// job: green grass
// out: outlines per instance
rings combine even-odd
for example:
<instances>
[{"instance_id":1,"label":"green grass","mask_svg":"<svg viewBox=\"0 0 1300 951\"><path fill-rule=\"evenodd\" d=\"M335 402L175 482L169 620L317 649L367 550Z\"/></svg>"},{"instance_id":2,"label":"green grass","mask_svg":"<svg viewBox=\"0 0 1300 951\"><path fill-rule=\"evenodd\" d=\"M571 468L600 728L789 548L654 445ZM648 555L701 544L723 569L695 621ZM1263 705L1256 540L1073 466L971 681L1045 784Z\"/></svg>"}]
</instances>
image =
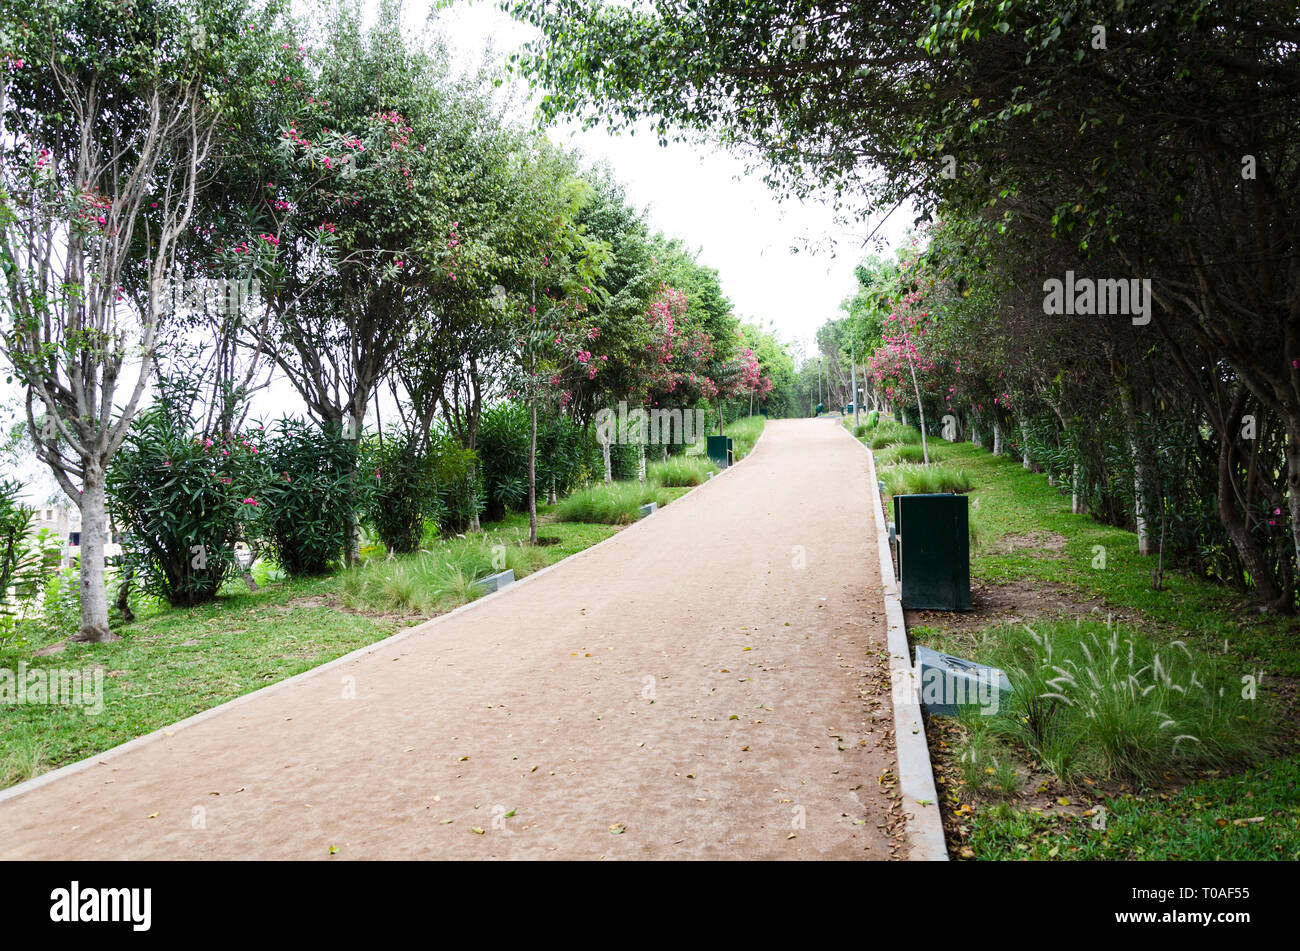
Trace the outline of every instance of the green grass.
<instances>
[{"instance_id":1,"label":"green grass","mask_svg":"<svg viewBox=\"0 0 1300 951\"><path fill-rule=\"evenodd\" d=\"M947 454L942 447L946 444L939 440L930 439L926 448L918 443L899 443L875 452L876 464L882 468L901 463L924 464L927 449L930 463L943 461Z\"/></svg>"},{"instance_id":2,"label":"green grass","mask_svg":"<svg viewBox=\"0 0 1300 951\"><path fill-rule=\"evenodd\" d=\"M306 671L421 621L426 614L463 604L448 587L434 597L421 594L409 581L427 574L439 551L460 566L480 570L486 563L470 549L484 548L490 569L494 545L501 545L506 563L519 576L566 557L614 534L612 526L545 522L539 533L558 542L525 550L520 542L527 539L527 513L512 513L504 522L487 524L482 538L434 542L428 556L372 557L355 575L366 582L347 592L349 573L307 580L278 580L252 594L239 581L227 585L218 601L192 609L165 609L117 629L123 640L100 645L70 644L58 654L33 657L30 644L0 646L0 668L57 668L76 670L104 669L102 713L89 716L79 708L49 704L0 704L0 787L97 753L260 688ZM547 519L552 507L541 506L538 511Z\"/></svg>"},{"instance_id":3,"label":"green grass","mask_svg":"<svg viewBox=\"0 0 1300 951\"><path fill-rule=\"evenodd\" d=\"M1095 801L1085 816L1019 809L1005 802L978 809L967 821L972 829L966 845L981 859L1134 860L1215 861L1226 860L1300 860L1300 759L1293 757L1271 761L1237 775L1203 780L1171 793L1129 794Z\"/></svg>"},{"instance_id":4,"label":"green grass","mask_svg":"<svg viewBox=\"0 0 1300 951\"><path fill-rule=\"evenodd\" d=\"M640 507L651 502L656 502L661 507L669 503L675 495L656 482L648 480L644 482L616 482L608 485L600 484L577 491L560 501L555 507L555 514L558 521L622 525L630 524L638 520Z\"/></svg>"},{"instance_id":5,"label":"green grass","mask_svg":"<svg viewBox=\"0 0 1300 951\"><path fill-rule=\"evenodd\" d=\"M735 461L739 461L750 453L762 433L765 423L765 418L759 414L751 417L745 417L724 426L724 434L732 437L735 456Z\"/></svg>"},{"instance_id":6,"label":"green grass","mask_svg":"<svg viewBox=\"0 0 1300 951\"><path fill-rule=\"evenodd\" d=\"M1257 695L1244 698L1238 671L1216 659L1192 651L1181 641L1160 645L1130 627L1076 619L993 626L980 633L984 648L975 652L975 659L1006 671L1014 690L1011 699L986 724L1000 736L1032 754L1036 765L1069 786L1088 778L1154 786L1180 776L1189 778L1206 770L1242 768L1268 755L1277 732L1276 710Z\"/></svg>"},{"instance_id":7,"label":"green grass","mask_svg":"<svg viewBox=\"0 0 1300 951\"><path fill-rule=\"evenodd\" d=\"M1263 615L1248 608L1237 591L1166 567L1161 591L1152 591L1153 558L1138 555L1135 533L1096 522L1089 515L1070 513L1070 496L1047 484L1046 476L1023 469L1017 460L996 456L967 442L944 445L949 463L965 471L974 486L968 495L984 530L986 544L971 560L972 579L993 584L1028 580L1065 586L1082 599L1099 599L1108 610L1136 616L1142 627L1210 653L1229 653L1243 666L1252 664L1277 675L1300 676L1300 643L1293 618ZM1064 540L1059 552L1048 554L1032 546L1010 551L998 541L1035 532L1056 535Z\"/></svg>"},{"instance_id":8,"label":"green grass","mask_svg":"<svg viewBox=\"0 0 1300 951\"><path fill-rule=\"evenodd\" d=\"M921 465L899 464L881 470L879 474L890 495L957 492L962 493L970 491L973 483L965 471L932 462L929 466Z\"/></svg>"},{"instance_id":9,"label":"green grass","mask_svg":"<svg viewBox=\"0 0 1300 951\"><path fill-rule=\"evenodd\" d=\"M965 795L992 800L961 819L965 848L977 858L1236 859L1295 858L1300 847L1300 760L1287 729L1274 730L1285 696L1271 691L1269 676L1300 675L1300 645L1292 619L1261 615L1244 604L1239 593L1166 566L1161 592L1152 590L1153 559L1138 555L1135 534L1071 512L1069 496L1014 460L966 443L942 443L944 462L965 472L971 481L972 577L975 584L1051 586L1057 598L1124 616L1124 637L1135 641L1134 675L1150 694L1125 703L1116 672L1129 667L1126 642L1111 656L1103 626L1044 616L1028 626L1053 640L1055 664L1080 683L1089 667L1110 690L1085 699L1069 717L1046 713L1044 677L1075 695L1059 672L1042 666L1044 647L1033 643L1022 626L947 626L941 618L908 629L913 642L1001 665L1022 685L1018 720L990 717L941 754ZM1107 809L1107 830L1093 828L1093 818L1055 814L1025 803L1005 788L1008 765L1057 777L1072 797ZM1171 681L1188 691L1192 671L1200 683L1223 686L1224 695L1194 687L1186 694L1153 682L1156 653ZM1242 675L1265 671L1260 703L1242 703ZM1181 741L1176 752L1165 719L1173 719L1179 733L1201 741ZM945 810L954 808L956 788L945 793ZM1086 643L1099 663L1089 663L1080 646ZM1036 697L1041 709L1025 709L1025 697ZM1056 718L1055 728L1043 728L1043 717ZM1281 757L1260 762L1274 749Z\"/></svg>"},{"instance_id":10,"label":"green grass","mask_svg":"<svg viewBox=\"0 0 1300 951\"><path fill-rule=\"evenodd\" d=\"M691 487L699 485L708 480L710 473L718 471L716 466L706 458L682 455L671 457L667 460L651 463L647 466L647 478L666 487Z\"/></svg>"}]
</instances>

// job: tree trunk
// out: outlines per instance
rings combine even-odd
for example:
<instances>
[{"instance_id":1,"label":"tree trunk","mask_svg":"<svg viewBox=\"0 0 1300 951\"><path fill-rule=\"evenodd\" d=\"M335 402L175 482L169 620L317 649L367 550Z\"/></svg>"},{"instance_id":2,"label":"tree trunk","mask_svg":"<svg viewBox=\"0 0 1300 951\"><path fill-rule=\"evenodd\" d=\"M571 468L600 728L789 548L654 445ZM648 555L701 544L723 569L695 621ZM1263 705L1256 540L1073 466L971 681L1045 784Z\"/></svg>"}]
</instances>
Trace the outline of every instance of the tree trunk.
<instances>
[{"instance_id":1,"label":"tree trunk","mask_svg":"<svg viewBox=\"0 0 1300 951\"><path fill-rule=\"evenodd\" d=\"M612 438L602 441L602 452L604 468L604 480L605 484L612 484L612 471L611 448Z\"/></svg>"},{"instance_id":2,"label":"tree trunk","mask_svg":"<svg viewBox=\"0 0 1300 951\"><path fill-rule=\"evenodd\" d=\"M1235 504L1236 495L1233 482L1232 447L1230 437L1222 433L1220 440L1220 449L1218 465L1218 504L1220 520L1241 556L1245 565L1255 582L1257 595L1266 606L1276 608L1279 594L1271 568L1238 513ZM1295 509L1295 495L1294 490L1291 494L1291 508Z\"/></svg>"},{"instance_id":3,"label":"tree trunk","mask_svg":"<svg viewBox=\"0 0 1300 951\"><path fill-rule=\"evenodd\" d=\"M1026 470L1032 470L1032 465L1028 450L1028 430L1026 425L1022 422L1021 426L1022 450L1022 468Z\"/></svg>"},{"instance_id":4,"label":"tree trunk","mask_svg":"<svg viewBox=\"0 0 1300 951\"><path fill-rule=\"evenodd\" d=\"M1291 524L1291 540L1296 556L1296 567L1300 570L1300 423L1292 417L1288 420L1287 437L1285 448L1287 467L1288 507ZM1289 601L1287 608L1294 609L1294 592L1287 592Z\"/></svg>"},{"instance_id":5,"label":"tree trunk","mask_svg":"<svg viewBox=\"0 0 1300 951\"><path fill-rule=\"evenodd\" d=\"M1152 475L1145 459L1145 454L1141 452L1135 435L1130 441L1131 451L1134 467L1134 515L1139 555L1150 556L1155 554L1155 543L1150 532L1150 522L1147 501L1147 495L1152 483Z\"/></svg>"},{"instance_id":6,"label":"tree trunk","mask_svg":"<svg viewBox=\"0 0 1300 951\"><path fill-rule=\"evenodd\" d=\"M992 451L993 455L997 456L1001 455L1001 433L1000 424L995 420L993 424L993 446Z\"/></svg>"},{"instance_id":7,"label":"tree trunk","mask_svg":"<svg viewBox=\"0 0 1300 951\"><path fill-rule=\"evenodd\" d=\"M972 416L970 427L970 440L973 445L980 448L982 445L978 428L978 422L976 418Z\"/></svg>"},{"instance_id":8,"label":"tree trunk","mask_svg":"<svg viewBox=\"0 0 1300 951\"><path fill-rule=\"evenodd\" d=\"M476 483L475 479L477 466L472 464L467 470L467 482L466 486L467 500L471 514L468 529L472 532L481 532L481 525L475 497L476 493L475 489Z\"/></svg>"},{"instance_id":9,"label":"tree trunk","mask_svg":"<svg viewBox=\"0 0 1300 951\"><path fill-rule=\"evenodd\" d=\"M105 474L99 459L82 458L84 473L80 507L81 516L80 587L81 626L73 640L96 643L121 639L109 630L105 569L105 533L106 519Z\"/></svg>"},{"instance_id":10,"label":"tree trunk","mask_svg":"<svg viewBox=\"0 0 1300 951\"><path fill-rule=\"evenodd\" d=\"M528 501L530 534L530 544L534 545L538 544L536 501L536 469L537 415L535 398L530 403L530 439L528 472L529 476Z\"/></svg>"},{"instance_id":11,"label":"tree trunk","mask_svg":"<svg viewBox=\"0 0 1300 951\"><path fill-rule=\"evenodd\" d=\"M1071 484L1072 497L1071 504L1071 512L1077 514L1082 514L1086 512L1086 505L1082 494L1080 490L1080 467L1077 462L1072 465Z\"/></svg>"}]
</instances>

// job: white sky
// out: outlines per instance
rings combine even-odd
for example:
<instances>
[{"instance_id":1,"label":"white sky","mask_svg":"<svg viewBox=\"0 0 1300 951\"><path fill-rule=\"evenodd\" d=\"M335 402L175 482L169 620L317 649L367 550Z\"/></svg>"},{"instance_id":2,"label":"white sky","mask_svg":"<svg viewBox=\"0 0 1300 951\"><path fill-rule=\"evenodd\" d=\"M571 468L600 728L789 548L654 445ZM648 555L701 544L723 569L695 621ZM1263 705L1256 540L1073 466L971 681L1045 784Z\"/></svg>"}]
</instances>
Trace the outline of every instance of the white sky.
<instances>
[{"instance_id":1,"label":"white sky","mask_svg":"<svg viewBox=\"0 0 1300 951\"><path fill-rule=\"evenodd\" d=\"M715 150L673 143L661 148L648 130L635 136L614 136L599 128L583 130L571 124L548 130L553 141L578 149L591 161L607 161L634 206L647 209L652 227L701 250L700 261L718 271L723 289L741 320L772 327L795 355L814 353L816 329L828 318L840 316L839 303L855 289L854 268L863 255L862 239L879 223L878 219L846 229L825 204L778 201L758 174L747 175L741 158ZM459 0L451 8L434 13L431 0L406 0L405 23L412 32L420 32L432 12L452 48L456 69L469 72L483 62L504 64L509 53L534 35L534 30L499 11L491 0ZM270 418L303 411L296 394L282 378L255 400L251 416ZM881 226L877 235L893 248L900 242L912 216L904 208ZM28 496L43 501L55 486L44 465L38 473L29 468L20 475L30 482ZM8 404L18 397L17 387L7 386L0 375L0 394ZM373 19L379 0L364 0L364 10Z\"/></svg>"}]
</instances>

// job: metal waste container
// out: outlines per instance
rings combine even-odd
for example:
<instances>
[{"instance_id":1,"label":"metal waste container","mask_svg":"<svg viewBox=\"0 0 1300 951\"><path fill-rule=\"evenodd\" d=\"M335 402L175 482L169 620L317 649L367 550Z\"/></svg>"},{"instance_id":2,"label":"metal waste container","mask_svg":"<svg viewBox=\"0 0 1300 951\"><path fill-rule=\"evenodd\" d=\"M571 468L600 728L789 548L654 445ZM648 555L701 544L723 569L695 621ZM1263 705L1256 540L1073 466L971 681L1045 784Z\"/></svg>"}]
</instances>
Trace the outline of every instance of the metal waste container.
<instances>
[{"instance_id":1,"label":"metal waste container","mask_svg":"<svg viewBox=\"0 0 1300 951\"><path fill-rule=\"evenodd\" d=\"M731 438L723 435L707 435L706 449L707 457L720 468L727 468L732 462Z\"/></svg>"},{"instance_id":2,"label":"metal waste container","mask_svg":"<svg viewBox=\"0 0 1300 951\"><path fill-rule=\"evenodd\" d=\"M907 609L952 610L970 610L969 546L969 514L967 497L958 493L931 494L899 495L893 497L895 532L902 606Z\"/></svg>"}]
</instances>

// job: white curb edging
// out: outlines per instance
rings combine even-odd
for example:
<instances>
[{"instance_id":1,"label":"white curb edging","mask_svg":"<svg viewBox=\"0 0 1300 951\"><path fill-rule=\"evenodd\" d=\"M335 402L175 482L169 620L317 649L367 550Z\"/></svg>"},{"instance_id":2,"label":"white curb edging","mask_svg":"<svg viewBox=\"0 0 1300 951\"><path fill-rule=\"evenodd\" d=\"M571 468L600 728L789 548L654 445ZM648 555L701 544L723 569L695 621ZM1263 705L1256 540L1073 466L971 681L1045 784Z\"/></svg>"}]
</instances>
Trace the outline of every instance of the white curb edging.
<instances>
[{"instance_id":1,"label":"white curb edging","mask_svg":"<svg viewBox=\"0 0 1300 951\"><path fill-rule=\"evenodd\" d=\"M0 804L120 756L133 750L173 735L183 729L196 725L229 709L271 692L281 690L427 631L433 627L495 598L513 593L526 584L625 535L648 520L641 519L618 530L611 536L503 587L440 615L293 676L240 696L79 761L71 763L0 791ZM724 475L754 455L766 431L766 421L763 429L750 451L738 462L717 474ZM680 495L674 502L709 484L710 479Z\"/></svg>"},{"instance_id":2,"label":"white curb edging","mask_svg":"<svg viewBox=\"0 0 1300 951\"><path fill-rule=\"evenodd\" d=\"M909 860L930 861L948 861L948 856L921 708L915 670L912 665L899 588L894 572L886 518L872 451L837 421L837 427L867 452L873 515L877 533L883 597L885 602L899 787L905 810L905 832L909 845Z\"/></svg>"}]
</instances>

